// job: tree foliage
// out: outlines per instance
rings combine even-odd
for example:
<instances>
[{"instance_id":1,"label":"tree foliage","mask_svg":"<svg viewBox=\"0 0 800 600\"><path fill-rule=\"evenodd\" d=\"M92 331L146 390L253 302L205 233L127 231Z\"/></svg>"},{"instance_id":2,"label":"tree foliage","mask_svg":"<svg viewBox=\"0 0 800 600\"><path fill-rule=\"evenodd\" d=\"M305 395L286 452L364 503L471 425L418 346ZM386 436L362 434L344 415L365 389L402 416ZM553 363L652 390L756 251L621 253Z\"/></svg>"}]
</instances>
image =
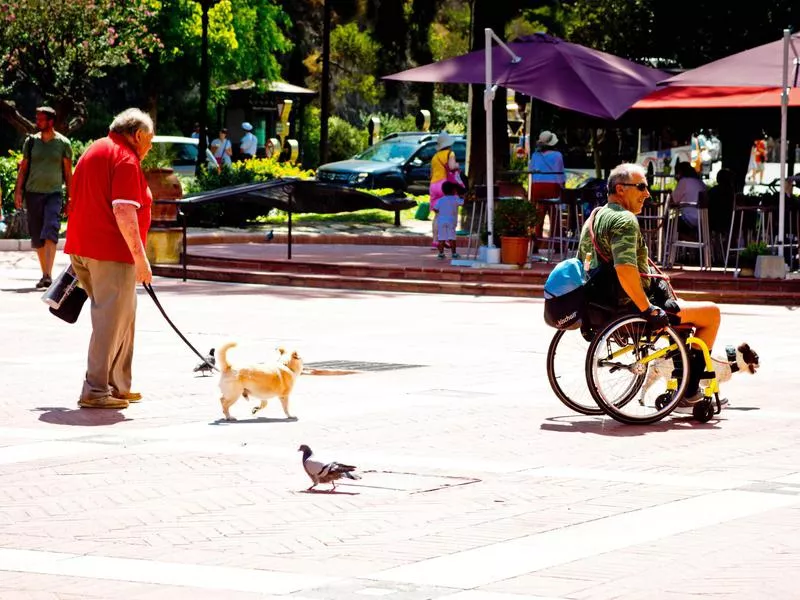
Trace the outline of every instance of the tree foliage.
<instances>
[{"instance_id":1,"label":"tree foliage","mask_svg":"<svg viewBox=\"0 0 800 600\"><path fill-rule=\"evenodd\" d=\"M362 112L372 110L382 97L382 87L377 84L376 74L381 47L367 32L361 31L355 22L334 27L331 33L330 55L332 78L330 86L331 92L331 103L334 111L353 120ZM309 84L318 88L321 84L321 61L319 51L306 58L305 64L310 72Z\"/></svg>"},{"instance_id":2,"label":"tree foliage","mask_svg":"<svg viewBox=\"0 0 800 600\"><path fill-rule=\"evenodd\" d=\"M161 43L151 28L155 15L142 0L123 2L111 0L6 0L0 4L0 94L10 95L16 92L34 90L44 101L57 109L61 130L68 117L82 115L94 81L107 75L112 69L131 63L143 65L149 53Z\"/></svg>"}]
</instances>

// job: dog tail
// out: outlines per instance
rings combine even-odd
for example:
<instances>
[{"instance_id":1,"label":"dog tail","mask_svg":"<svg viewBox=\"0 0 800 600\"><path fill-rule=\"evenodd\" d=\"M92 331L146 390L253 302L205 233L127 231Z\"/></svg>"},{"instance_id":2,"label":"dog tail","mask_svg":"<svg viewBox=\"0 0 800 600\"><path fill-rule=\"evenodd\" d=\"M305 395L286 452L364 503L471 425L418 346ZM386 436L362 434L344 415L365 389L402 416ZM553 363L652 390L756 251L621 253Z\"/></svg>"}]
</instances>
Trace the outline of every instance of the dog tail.
<instances>
[{"instance_id":1,"label":"dog tail","mask_svg":"<svg viewBox=\"0 0 800 600\"><path fill-rule=\"evenodd\" d=\"M230 371L231 367L227 360L227 351L231 348L237 346L236 342L229 342L224 344L217 349L216 356L218 365L221 373L222 372Z\"/></svg>"}]
</instances>

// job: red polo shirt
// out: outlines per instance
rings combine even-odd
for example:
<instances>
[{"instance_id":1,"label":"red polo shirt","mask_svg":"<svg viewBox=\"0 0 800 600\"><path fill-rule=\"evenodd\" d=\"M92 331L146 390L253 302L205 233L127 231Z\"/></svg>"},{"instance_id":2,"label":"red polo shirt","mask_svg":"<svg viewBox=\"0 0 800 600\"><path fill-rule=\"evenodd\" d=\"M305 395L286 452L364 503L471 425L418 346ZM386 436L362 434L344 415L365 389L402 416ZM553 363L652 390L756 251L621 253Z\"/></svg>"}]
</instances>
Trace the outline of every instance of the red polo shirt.
<instances>
[{"instance_id":1,"label":"red polo shirt","mask_svg":"<svg viewBox=\"0 0 800 600\"><path fill-rule=\"evenodd\" d=\"M118 226L113 211L113 202L122 201L136 205L140 235L144 245L151 220L152 195L141 168L139 158L122 135L110 133L108 137L95 141L80 158L73 174L71 192L71 210L68 220L64 253L100 260L133 263L133 258Z\"/></svg>"}]
</instances>

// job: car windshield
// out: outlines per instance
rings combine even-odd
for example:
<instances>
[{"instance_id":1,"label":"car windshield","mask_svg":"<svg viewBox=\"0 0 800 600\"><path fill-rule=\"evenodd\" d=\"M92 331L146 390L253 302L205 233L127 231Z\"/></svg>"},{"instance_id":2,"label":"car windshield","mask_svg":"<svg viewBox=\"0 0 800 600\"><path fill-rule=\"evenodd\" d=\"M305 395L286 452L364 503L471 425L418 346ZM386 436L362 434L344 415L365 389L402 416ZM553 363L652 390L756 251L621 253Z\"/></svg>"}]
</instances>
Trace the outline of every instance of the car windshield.
<instances>
[{"instance_id":1,"label":"car windshield","mask_svg":"<svg viewBox=\"0 0 800 600\"><path fill-rule=\"evenodd\" d=\"M395 141L393 142L383 142L370 147L355 157L356 159L383 162L388 162L401 163L407 160L419 146L407 143L399 143Z\"/></svg>"},{"instance_id":2,"label":"car windshield","mask_svg":"<svg viewBox=\"0 0 800 600\"><path fill-rule=\"evenodd\" d=\"M187 143L176 143L172 145L172 150L177 154L176 159L181 160L196 162L197 158L198 152L198 147L199 146Z\"/></svg>"}]
</instances>

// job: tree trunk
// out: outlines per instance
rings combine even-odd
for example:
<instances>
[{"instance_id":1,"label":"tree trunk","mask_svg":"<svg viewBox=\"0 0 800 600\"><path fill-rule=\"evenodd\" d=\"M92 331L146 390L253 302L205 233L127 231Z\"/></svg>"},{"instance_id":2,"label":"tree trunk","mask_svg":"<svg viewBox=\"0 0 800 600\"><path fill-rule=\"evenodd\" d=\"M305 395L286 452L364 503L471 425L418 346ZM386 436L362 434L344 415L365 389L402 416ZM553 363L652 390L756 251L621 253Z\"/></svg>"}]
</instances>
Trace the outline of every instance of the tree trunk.
<instances>
[{"instance_id":1,"label":"tree trunk","mask_svg":"<svg viewBox=\"0 0 800 600\"><path fill-rule=\"evenodd\" d=\"M471 185L486 184L486 138L485 115L483 102L485 86L474 85L472 91L470 144L469 149L470 165L469 180ZM473 51L485 48L485 28L490 28L502 39L507 24L512 16L512 2L499 3L494 0L475 0L471 47ZM493 119L494 163L495 173L509 166L509 146L507 130L506 89L498 86L493 104Z\"/></svg>"},{"instance_id":2,"label":"tree trunk","mask_svg":"<svg viewBox=\"0 0 800 600\"><path fill-rule=\"evenodd\" d=\"M0 117L11 125L15 130L21 134L27 134L35 132L35 124L27 119L19 113L13 101L0 100Z\"/></svg>"},{"instance_id":3,"label":"tree trunk","mask_svg":"<svg viewBox=\"0 0 800 600\"><path fill-rule=\"evenodd\" d=\"M413 0L410 28L410 45L409 49L411 58L418 67L433 62L433 57L430 47L429 38L430 26L436 15L437 3L431 0ZM434 83L416 83L412 88L416 95L419 109L427 109L432 111L434 96Z\"/></svg>"}]
</instances>

